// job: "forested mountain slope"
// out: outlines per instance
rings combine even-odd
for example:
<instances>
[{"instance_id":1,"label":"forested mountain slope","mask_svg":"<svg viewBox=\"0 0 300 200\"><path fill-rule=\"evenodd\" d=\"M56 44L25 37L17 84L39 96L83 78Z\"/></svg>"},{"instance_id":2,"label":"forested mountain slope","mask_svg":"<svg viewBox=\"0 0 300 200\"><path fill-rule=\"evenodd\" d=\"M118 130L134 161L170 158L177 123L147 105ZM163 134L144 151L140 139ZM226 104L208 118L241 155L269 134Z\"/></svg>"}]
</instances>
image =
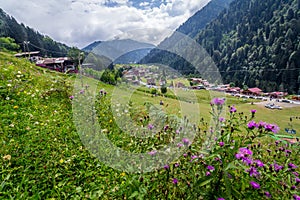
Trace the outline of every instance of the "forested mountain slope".
<instances>
[{"instance_id":1,"label":"forested mountain slope","mask_svg":"<svg viewBox=\"0 0 300 200\"><path fill-rule=\"evenodd\" d=\"M23 51L40 51L42 56L43 55L51 56L55 57L66 56L70 47L64 44L55 41L49 37L41 34L33 29L29 27L24 25L23 23L19 24L15 19L7 14L0 8L0 37L9 37L15 39L16 43L17 43L21 46ZM23 45L25 40L27 42L29 41L28 45Z\"/></svg>"}]
</instances>

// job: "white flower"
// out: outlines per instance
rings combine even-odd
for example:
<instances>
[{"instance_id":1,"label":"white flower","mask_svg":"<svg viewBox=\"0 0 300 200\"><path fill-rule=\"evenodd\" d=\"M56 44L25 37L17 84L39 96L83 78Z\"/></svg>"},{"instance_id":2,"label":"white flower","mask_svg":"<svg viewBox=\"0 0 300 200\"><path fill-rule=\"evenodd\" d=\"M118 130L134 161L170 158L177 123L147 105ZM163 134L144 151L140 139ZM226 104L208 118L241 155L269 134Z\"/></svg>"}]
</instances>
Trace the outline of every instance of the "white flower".
<instances>
[{"instance_id":1,"label":"white flower","mask_svg":"<svg viewBox=\"0 0 300 200\"><path fill-rule=\"evenodd\" d=\"M9 87L13 86L11 84L7 84L8 88Z\"/></svg>"}]
</instances>

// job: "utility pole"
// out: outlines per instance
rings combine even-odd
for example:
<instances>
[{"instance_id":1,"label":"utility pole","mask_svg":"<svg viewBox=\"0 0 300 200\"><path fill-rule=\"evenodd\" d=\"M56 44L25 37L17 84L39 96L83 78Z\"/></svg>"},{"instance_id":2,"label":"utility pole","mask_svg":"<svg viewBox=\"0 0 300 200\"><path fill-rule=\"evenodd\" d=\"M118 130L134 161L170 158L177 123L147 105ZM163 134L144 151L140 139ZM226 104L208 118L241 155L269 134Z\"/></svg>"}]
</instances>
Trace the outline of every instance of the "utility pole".
<instances>
[{"instance_id":1,"label":"utility pole","mask_svg":"<svg viewBox=\"0 0 300 200\"><path fill-rule=\"evenodd\" d=\"M24 41L23 44L24 52L27 52L29 57L27 58L30 59L30 57L29 46L28 46L30 42L31 41ZM26 48L25 49L25 47L26 47Z\"/></svg>"}]
</instances>

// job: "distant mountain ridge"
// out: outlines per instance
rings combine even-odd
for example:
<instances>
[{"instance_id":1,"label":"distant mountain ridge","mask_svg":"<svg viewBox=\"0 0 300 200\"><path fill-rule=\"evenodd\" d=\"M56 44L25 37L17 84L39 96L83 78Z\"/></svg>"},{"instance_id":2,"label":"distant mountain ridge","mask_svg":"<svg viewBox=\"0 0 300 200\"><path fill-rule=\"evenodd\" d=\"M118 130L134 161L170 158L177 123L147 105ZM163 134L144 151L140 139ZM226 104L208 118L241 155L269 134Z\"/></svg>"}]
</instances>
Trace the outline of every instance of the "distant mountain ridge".
<instances>
[{"instance_id":1,"label":"distant mountain ridge","mask_svg":"<svg viewBox=\"0 0 300 200\"><path fill-rule=\"evenodd\" d=\"M113 61L113 63L123 64L136 63L138 62L149 53L151 49L155 48L155 46L153 45L148 43L140 42L130 39L116 39L118 40L104 41L96 41L87 46L82 49L83 50L87 52L91 52L100 56L103 56L108 58Z\"/></svg>"},{"instance_id":2,"label":"distant mountain ridge","mask_svg":"<svg viewBox=\"0 0 300 200\"><path fill-rule=\"evenodd\" d=\"M29 50L32 51L40 51L42 56L43 55L51 56L55 57L66 56L70 47L64 44L55 41L48 36L43 35L38 32L30 27L26 26L22 23L21 24L17 22L14 18L10 16L6 13L0 8L0 37L10 37L14 39L15 39L16 43L17 43L23 47L23 46L24 41L29 41L28 46ZM23 52L25 50L22 48Z\"/></svg>"}]
</instances>

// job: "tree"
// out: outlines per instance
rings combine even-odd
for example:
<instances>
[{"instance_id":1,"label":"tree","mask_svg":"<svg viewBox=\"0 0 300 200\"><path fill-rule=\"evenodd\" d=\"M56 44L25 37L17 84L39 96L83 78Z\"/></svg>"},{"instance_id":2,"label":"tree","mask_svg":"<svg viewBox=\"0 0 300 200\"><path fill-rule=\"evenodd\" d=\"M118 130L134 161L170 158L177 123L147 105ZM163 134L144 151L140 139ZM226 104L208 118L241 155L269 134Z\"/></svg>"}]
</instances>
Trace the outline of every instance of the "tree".
<instances>
[{"instance_id":1,"label":"tree","mask_svg":"<svg viewBox=\"0 0 300 200\"><path fill-rule=\"evenodd\" d=\"M164 85L162 86L161 86L160 90L161 88L161 93L164 94L168 93L167 92L167 87Z\"/></svg>"},{"instance_id":2,"label":"tree","mask_svg":"<svg viewBox=\"0 0 300 200\"><path fill-rule=\"evenodd\" d=\"M0 37L0 50L3 51L18 51L20 48L21 47L17 44L16 44L14 39L9 37Z\"/></svg>"}]
</instances>

